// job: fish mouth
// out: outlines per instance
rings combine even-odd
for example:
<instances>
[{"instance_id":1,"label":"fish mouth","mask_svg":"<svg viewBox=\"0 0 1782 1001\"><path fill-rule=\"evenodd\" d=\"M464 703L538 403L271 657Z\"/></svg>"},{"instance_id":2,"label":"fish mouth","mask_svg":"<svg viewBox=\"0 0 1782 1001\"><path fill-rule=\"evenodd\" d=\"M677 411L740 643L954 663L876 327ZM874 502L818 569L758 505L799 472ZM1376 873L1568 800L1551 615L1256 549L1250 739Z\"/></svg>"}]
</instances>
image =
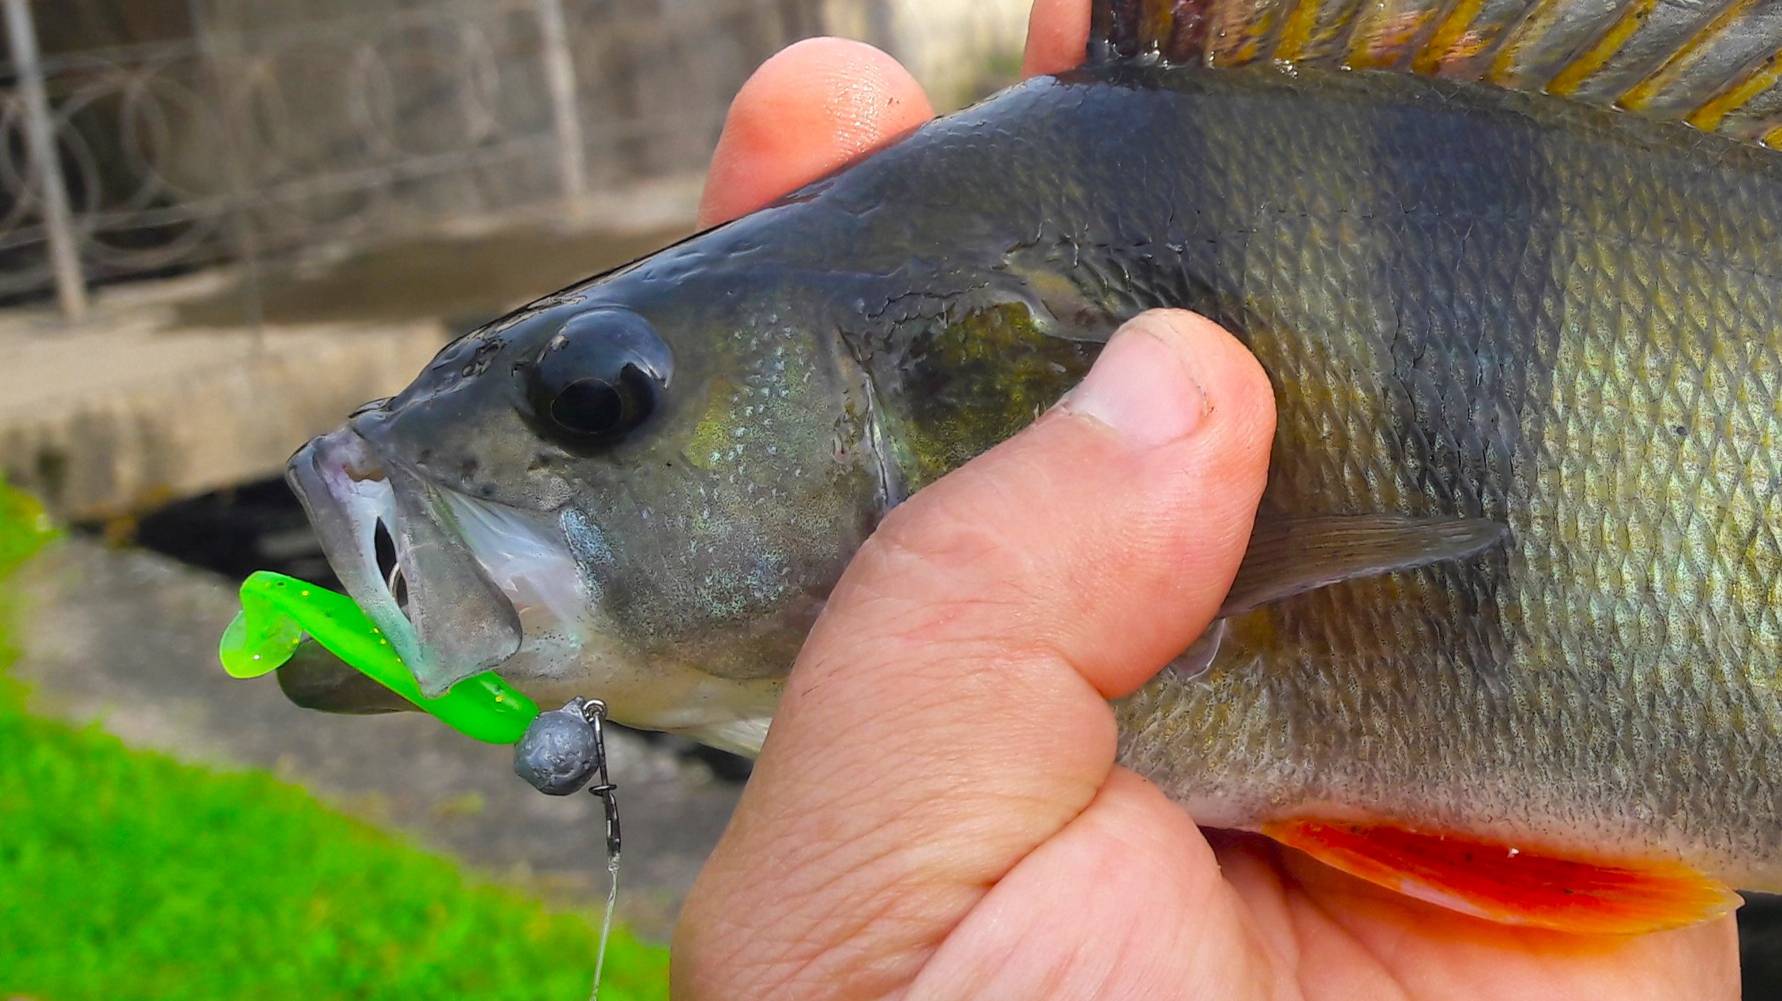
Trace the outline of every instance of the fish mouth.
<instances>
[{"instance_id":1,"label":"fish mouth","mask_svg":"<svg viewBox=\"0 0 1782 1001\"><path fill-rule=\"evenodd\" d=\"M578 574L555 518L472 498L429 481L400 462L390 461L351 428L342 428L303 445L288 463L286 479L306 510L326 556L347 592L390 641L427 697L443 696L458 680L505 666L529 675L568 659L578 645L584 602Z\"/></svg>"}]
</instances>

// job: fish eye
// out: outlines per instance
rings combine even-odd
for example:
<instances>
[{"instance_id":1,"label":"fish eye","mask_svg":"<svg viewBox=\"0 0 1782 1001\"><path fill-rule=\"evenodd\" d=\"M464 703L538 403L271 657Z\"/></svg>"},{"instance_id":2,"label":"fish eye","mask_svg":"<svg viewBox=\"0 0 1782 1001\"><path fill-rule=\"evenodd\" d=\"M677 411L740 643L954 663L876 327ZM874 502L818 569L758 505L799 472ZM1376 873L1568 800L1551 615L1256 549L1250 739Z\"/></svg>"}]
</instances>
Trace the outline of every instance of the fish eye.
<instances>
[{"instance_id":1,"label":"fish eye","mask_svg":"<svg viewBox=\"0 0 1782 1001\"><path fill-rule=\"evenodd\" d=\"M672 355L667 346L643 318L626 310L597 310L571 318L547 341L533 361L515 366L532 420L571 442L589 444L610 442L642 426L655 410L672 371Z\"/></svg>"}]
</instances>

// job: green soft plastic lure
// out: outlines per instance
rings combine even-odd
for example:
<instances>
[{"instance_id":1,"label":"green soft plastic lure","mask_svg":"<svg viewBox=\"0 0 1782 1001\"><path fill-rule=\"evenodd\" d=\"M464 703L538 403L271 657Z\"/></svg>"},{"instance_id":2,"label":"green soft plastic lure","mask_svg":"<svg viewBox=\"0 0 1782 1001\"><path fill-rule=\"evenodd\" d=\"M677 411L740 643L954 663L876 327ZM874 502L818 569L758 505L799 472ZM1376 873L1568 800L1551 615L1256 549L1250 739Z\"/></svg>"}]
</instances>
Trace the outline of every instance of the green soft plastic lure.
<instances>
[{"instance_id":1,"label":"green soft plastic lure","mask_svg":"<svg viewBox=\"0 0 1782 1001\"><path fill-rule=\"evenodd\" d=\"M225 672L236 678L254 678L270 673L288 661L307 635L347 664L469 737L491 743L515 743L539 712L535 703L491 671L464 679L439 698L425 698L407 667L383 634L348 596L269 570L248 576L240 588L241 610L223 633L218 654Z\"/></svg>"}]
</instances>

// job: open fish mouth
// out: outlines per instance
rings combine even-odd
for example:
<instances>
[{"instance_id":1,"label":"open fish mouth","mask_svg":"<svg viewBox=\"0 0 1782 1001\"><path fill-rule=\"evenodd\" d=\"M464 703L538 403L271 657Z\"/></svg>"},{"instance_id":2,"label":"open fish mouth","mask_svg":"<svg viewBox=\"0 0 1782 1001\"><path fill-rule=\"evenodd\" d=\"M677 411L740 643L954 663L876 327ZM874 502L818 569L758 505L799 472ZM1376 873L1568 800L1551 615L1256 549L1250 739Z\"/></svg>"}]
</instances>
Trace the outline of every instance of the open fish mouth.
<instances>
[{"instance_id":1,"label":"open fish mouth","mask_svg":"<svg viewBox=\"0 0 1782 1001\"><path fill-rule=\"evenodd\" d=\"M477 500L429 482L403 464L385 459L348 427L311 440L290 459L286 478L299 498L342 585L390 641L428 697L438 697L463 678L508 665L531 674L574 653L585 602L576 568L554 518Z\"/></svg>"}]
</instances>

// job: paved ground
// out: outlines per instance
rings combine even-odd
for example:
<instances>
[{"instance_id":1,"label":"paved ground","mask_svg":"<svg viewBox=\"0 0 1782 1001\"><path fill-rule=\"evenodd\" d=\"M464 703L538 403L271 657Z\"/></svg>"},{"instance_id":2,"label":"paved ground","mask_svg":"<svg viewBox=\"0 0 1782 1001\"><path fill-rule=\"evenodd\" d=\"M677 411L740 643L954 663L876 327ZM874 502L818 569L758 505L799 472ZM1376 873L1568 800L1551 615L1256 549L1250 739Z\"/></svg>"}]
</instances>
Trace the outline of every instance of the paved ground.
<instances>
[{"instance_id":1,"label":"paved ground","mask_svg":"<svg viewBox=\"0 0 1782 1001\"><path fill-rule=\"evenodd\" d=\"M247 330L167 332L141 320L103 329L36 335L0 328L0 356L10 360L0 370L0 477L34 492L64 517L106 517L143 509L164 501L272 474L296 445L334 424L355 404L400 387L447 341L446 328L433 320L362 328L351 324L307 325L258 340Z\"/></svg>"},{"instance_id":2,"label":"paved ground","mask_svg":"<svg viewBox=\"0 0 1782 1001\"><path fill-rule=\"evenodd\" d=\"M592 797L547 798L511 774L511 751L465 739L424 716L406 714L369 718L336 717L299 710L286 701L271 678L243 682L227 678L215 662L215 642L236 606L227 580L143 551L110 549L78 537L59 544L20 574L26 606L20 674L34 689L35 711L99 722L132 744L163 749L189 761L269 767L356 814L397 828L491 871L519 878L559 899L590 907L604 890L598 844L599 809ZM727 819L741 786L716 779L704 765L631 733L618 733L610 747L626 834L620 913L643 933L665 938L680 900Z\"/></svg>"}]
</instances>

